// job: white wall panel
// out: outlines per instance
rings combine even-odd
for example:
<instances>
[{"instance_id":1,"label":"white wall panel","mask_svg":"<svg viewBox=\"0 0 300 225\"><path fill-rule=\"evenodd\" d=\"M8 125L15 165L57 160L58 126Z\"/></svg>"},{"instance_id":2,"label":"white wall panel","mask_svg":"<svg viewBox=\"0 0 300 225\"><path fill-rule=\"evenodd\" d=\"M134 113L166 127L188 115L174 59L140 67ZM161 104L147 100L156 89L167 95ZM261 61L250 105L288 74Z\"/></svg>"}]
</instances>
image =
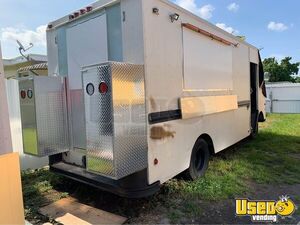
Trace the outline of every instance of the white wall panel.
<instances>
[{"instance_id":1,"label":"white wall panel","mask_svg":"<svg viewBox=\"0 0 300 225\"><path fill-rule=\"evenodd\" d=\"M278 113L300 113L300 85L294 84L283 84L277 83L279 84L273 84L267 85L267 97L268 97L266 110L267 112Z\"/></svg>"},{"instance_id":2,"label":"white wall panel","mask_svg":"<svg viewBox=\"0 0 300 225\"><path fill-rule=\"evenodd\" d=\"M201 89L205 90L208 89L226 89L233 90L232 73L232 57L233 59L232 50L232 46L225 45L219 42L212 40L205 36L198 33L184 28L183 31L184 64L184 79L185 89L190 89L194 90Z\"/></svg>"},{"instance_id":3,"label":"white wall panel","mask_svg":"<svg viewBox=\"0 0 300 225\"><path fill-rule=\"evenodd\" d=\"M259 50L250 47L249 50L250 63L251 62L257 64L259 64L258 51Z\"/></svg>"},{"instance_id":4,"label":"white wall panel","mask_svg":"<svg viewBox=\"0 0 300 225\"><path fill-rule=\"evenodd\" d=\"M148 101L147 113L179 109L179 98L186 97L228 95L237 95L239 101L245 101L250 99L250 74L249 49L248 45L242 43L237 47L227 46L192 31L186 30L184 41L182 23L189 23L234 43L238 41L235 37L195 16L165 0L143 0L144 40L146 89L146 97ZM237 110L230 111L184 120L177 120L148 126L148 172L149 184L158 181L164 182L188 168L192 149L198 137L202 134L207 134L211 136L214 143L215 151L218 152L248 136L250 131L250 111L246 107L242 107ZM159 139L151 138L152 133L160 129L168 135ZM171 13L177 13L181 16L178 21L170 22ZM154 7L159 8L159 15L152 13ZM184 69L184 63L190 63L190 68ZM158 165L153 164L155 158L159 160Z\"/></svg>"},{"instance_id":5,"label":"white wall panel","mask_svg":"<svg viewBox=\"0 0 300 225\"><path fill-rule=\"evenodd\" d=\"M123 61L132 63L137 64L144 64L144 49L143 24L142 5L142 1L130 0L125 0L127 1L122 1L121 6L121 11L125 13L125 21L122 21L122 27L123 49Z\"/></svg>"},{"instance_id":6,"label":"white wall panel","mask_svg":"<svg viewBox=\"0 0 300 225\"><path fill-rule=\"evenodd\" d=\"M4 74L4 70L3 66L2 57L1 42L0 44L0 135L0 155L3 154L10 153L12 150L11 137L9 124L8 119L8 107L5 89Z\"/></svg>"},{"instance_id":7,"label":"white wall panel","mask_svg":"<svg viewBox=\"0 0 300 225\"><path fill-rule=\"evenodd\" d=\"M47 31L47 47L48 65L48 73L50 76L57 75L59 74L58 57L58 47L56 41L56 30L50 30L52 31Z\"/></svg>"},{"instance_id":8,"label":"white wall panel","mask_svg":"<svg viewBox=\"0 0 300 225\"><path fill-rule=\"evenodd\" d=\"M34 169L41 168L48 165L48 157L39 158L32 156L23 154L22 126L21 123L20 103L19 98L19 91L18 80L11 79L5 81L7 98L8 100L9 118L11 134L12 142L12 148L13 152L19 153L20 157L21 170Z\"/></svg>"},{"instance_id":9,"label":"white wall panel","mask_svg":"<svg viewBox=\"0 0 300 225\"><path fill-rule=\"evenodd\" d=\"M104 13L103 15L95 18L83 23L70 27L67 31L68 65L68 76L73 77L69 81L70 89L82 89L81 68L83 66L104 62L108 60L107 37L106 15Z\"/></svg>"},{"instance_id":10,"label":"white wall panel","mask_svg":"<svg viewBox=\"0 0 300 225\"><path fill-rule=\"evenodd\" d=\"M71 105L72 141L74 147L84 149L86 148L84 108L82 88L81 67L108 61L107 22L105 13L100 16L88 20L75 25L67 29L67 39L68 71Z\"/></svg>"}]
</instances>

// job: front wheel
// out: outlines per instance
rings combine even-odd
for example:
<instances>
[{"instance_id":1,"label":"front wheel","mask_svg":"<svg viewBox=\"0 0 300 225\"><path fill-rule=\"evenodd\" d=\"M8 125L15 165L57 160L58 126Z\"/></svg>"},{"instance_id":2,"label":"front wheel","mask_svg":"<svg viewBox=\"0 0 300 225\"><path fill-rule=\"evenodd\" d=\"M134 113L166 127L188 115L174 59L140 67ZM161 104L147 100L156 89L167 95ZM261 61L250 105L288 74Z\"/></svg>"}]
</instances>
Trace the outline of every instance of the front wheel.
<instances>
[{"instance_id":1,"label":"front wheel","mask_svg":"<svg viewBox=\"0 0 300 225\"><path fill-rule=\"evenodd\" d=\"M259 125L258 120L259 118L258 111L255 113L251 114L251 125L252 125L250 137L251 139L255 139L257 137L259 129Z\"/></svg>"},{"instance_id":2,"label":"front wheel","mask_svg":"<svg viewBox=\"0 0 300 225\"><path fill-rule=\"evenodd\" d=\"M201 139L198 139L193 148L190 162L190 166L185 172L186 179L195 180L199 178L204 175L208 167L210 154L208 144L205 140Z\"/></svg>"},{"instance_id":3,"label":"front wheel","mask_svg":"<svg viewBox=\"0 0 300 225\"><path fill-rule=\"evenodd\" d=\"M265 122L266 120L265 116L264 116L263 112L260 112L258 119L258 122Z\"/></svg>"}]
</instances>

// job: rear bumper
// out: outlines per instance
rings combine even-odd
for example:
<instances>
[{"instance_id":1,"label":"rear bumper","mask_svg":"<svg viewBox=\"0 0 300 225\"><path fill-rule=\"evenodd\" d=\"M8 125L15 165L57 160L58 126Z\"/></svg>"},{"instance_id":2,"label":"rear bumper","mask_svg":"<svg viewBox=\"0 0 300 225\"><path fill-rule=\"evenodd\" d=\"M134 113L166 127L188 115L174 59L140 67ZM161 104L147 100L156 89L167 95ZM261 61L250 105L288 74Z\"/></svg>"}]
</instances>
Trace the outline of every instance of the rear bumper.
<instances>
[{"instance_id":1,"label":"rear bumper","mask_svg":"<svg viewBox=\"0 0 300 225\"><path fill-rule=\"evenodd\" d=\"M122 197L131 198L141 198L150 196L154 194L158 191L160 187L160 183L158 182L148 186L147 179L147 169L141 171L119 180L115 180L105 177L87 172L84 168L68 164L61 162L50 165L50 170L56 173L64 176L71 179L79 182L84 183L102 190L118 195Z\"/></svg>"}]
</instances>

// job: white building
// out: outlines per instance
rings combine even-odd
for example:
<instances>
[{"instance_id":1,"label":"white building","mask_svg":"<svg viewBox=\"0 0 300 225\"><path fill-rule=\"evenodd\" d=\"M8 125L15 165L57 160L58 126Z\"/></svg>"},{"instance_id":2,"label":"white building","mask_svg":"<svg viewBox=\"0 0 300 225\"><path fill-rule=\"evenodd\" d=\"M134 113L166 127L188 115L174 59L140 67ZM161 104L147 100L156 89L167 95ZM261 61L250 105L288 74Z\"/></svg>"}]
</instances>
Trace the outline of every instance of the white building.
<instances>
[{"instance_id":1,"label":"white building","mask_svg":"<svg viewBox=\"0 0 300 225\"><path fill-rule=\"evenodd\" d=\"M20 76L37 75L48 75L47 66L47 56L42 55L30 54L28 60L23 57L18 57L11 59L3 59L5 78L6 90L8 102L9 112L10 127L12 136L13 151L20 153L20 161L22 170L40 168L48 164L48 158L38 158L23 154L22 128L21 125L20 105L19 100L19 91L18 80L12 79Z\"/></svg>"},{"instance_id":2,"label":"white building","mask_svg":"<svg viewBox=\"0 0 300 225\"><path fill-rule=\"evenodd\" d=\"M16 77L20 68L26 67L42 63L46 63L47 61L47 56L43 55L35 54L29 54L28 56L28 60L21 56L10 59L3 59L3 63L4 67L5 77L9 79L9 78ZM47 75L47 73L41 71L42 74L40 75Z\"/></svg>"},{"instance_id":3,"label":"white building","mask_svg":"<svg viewBox=\"0 0 300 225\"><path fill-rule=\"evenodd\" d=\"M266 84L267 94L267 100L266 111L270 113L300 113L300 84L298 83L283 83L279 82L281 83L268 83Z\"/></svg>"}]
</instances>

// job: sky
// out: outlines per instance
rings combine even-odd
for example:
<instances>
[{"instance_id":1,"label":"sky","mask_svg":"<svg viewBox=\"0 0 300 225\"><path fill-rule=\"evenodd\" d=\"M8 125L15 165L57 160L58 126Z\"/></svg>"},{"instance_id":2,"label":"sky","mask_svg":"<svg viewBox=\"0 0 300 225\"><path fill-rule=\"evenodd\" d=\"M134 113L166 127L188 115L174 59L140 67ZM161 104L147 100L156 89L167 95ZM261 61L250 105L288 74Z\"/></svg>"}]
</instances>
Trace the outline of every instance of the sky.
<instances>
[{"instance_id":1,"label":"sky","mask_svg":"<svg viewBox=\"0 0 300 225\"><path fill-rule=\"evenodd\" d=\"M255 46L261 49L262 58L275 57L279 60L286 56L292 56L294 62L300 62L300 1L296 0L172 0L177 4L189 10L195 14L203 18L225 30L236 35L246 36L246 41ZM26 48L30 42L34 43L34 47L28 53L46 54L46 38L45 34L46 24L90 4L94 0L0 0L0 39L2 46L3 58L10 58L19 56L16 39L20 40Z\"/></svg>"}]
</instances>

